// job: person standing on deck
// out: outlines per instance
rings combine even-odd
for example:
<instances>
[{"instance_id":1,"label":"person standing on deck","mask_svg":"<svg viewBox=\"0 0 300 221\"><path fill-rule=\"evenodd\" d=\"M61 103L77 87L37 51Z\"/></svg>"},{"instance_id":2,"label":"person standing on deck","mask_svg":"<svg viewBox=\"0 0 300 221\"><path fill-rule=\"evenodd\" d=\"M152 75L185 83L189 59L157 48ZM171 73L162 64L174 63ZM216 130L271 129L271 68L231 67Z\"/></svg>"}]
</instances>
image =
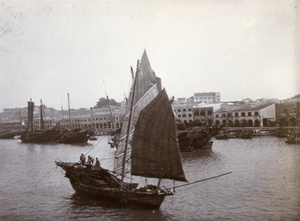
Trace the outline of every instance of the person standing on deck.
<instances>
[{"instance_id":1,"label":"person standing on deck","mask_svg":"<svg viewBox=\"0 0 300 221\"><path fill-rule=\"evenodd\" d=\"M95 168L99 169L101 164L100 163L100 162L96 156L96 159Z\"/></svg>"},{"instance_id":2,"label":"person standing on deck","mask_svg":"<svg viewBox=\"0 0 300 221\"><path fill-rule=\"evenodd\" d=\"M84 154L82 153L80 157L80 161L82 166L86 165L85 164L86 158Z\"/></svg>"}]
</instances>

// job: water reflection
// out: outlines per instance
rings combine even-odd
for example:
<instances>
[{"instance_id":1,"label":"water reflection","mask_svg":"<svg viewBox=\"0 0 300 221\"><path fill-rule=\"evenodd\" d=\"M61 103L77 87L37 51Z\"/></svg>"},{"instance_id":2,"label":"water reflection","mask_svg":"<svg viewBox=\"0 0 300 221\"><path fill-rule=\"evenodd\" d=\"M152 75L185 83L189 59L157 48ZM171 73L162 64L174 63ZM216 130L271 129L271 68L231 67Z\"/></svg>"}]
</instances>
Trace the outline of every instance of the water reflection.
<instances>
[{"instance_id":1,"label":"water reflection","mask_svg":"<svg viewBox=\"0 0 300 221\"><path fill-rule=\"evenodd\" d=\"M200 160L204 160L209 158L213 159L217 159L218 158L217 154L212 150L214 149L199 149L192 152L183 152L182 155L182 161L183 163L187 163L192 162L196 160L198 161Z\"/></svg>"}]
</instances>

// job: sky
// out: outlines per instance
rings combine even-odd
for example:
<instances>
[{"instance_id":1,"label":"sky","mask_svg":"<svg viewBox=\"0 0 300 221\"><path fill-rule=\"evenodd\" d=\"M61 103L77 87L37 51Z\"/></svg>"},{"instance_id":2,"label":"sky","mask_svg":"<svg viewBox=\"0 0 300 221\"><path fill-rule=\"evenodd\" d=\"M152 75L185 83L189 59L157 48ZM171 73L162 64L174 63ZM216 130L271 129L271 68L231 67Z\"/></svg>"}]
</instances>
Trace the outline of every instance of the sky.
<instances>
[{"instance_id":1,"label":"sky","mask_svg":"<svg viewBox=\"0 0 300 221\"><path fill-rule=\"evenodd\" d=\"M234 101L249 98L254 100L262 98L286 99L300 93L299 42L299 14L300 0L205 0L198 1L170 0L138 0L117 1L75 0L45 0L41 1L31 0L0 0L0 113L5 108L26 107L30 98L39 106L41 98L46 106L58 109L68 109L67 95L69 92L71 108L89 108L95 106L99 98L107 96L121 102L128 93L131 81L130 65L135 69L137 61L146 49L152 68L158 77L162 77L162 82L169 96L182 97L189 97L198 92L221 92L221 101Z\"/></svg>"}]
</instances>

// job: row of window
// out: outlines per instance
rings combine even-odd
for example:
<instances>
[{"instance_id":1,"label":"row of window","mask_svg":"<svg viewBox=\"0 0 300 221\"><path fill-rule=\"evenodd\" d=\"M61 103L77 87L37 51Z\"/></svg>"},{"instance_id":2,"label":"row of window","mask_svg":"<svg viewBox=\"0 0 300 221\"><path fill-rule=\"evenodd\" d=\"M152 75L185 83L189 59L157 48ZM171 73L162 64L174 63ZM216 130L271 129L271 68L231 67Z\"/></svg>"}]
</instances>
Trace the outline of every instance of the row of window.
<instances>
[{"instance_id":1,"label":"row of window","mask_svg":"<svg viewBox=\"0 0 300 221\"><path fill-rule=\"evenodd\" d=\"M208 111L204 110L195 110L194 112L194 116L207 116L205 115L210 116L211 116L213 112L213 110L211 109L206 110Z\"/></svg>"},{"instance_id":2,"label":"row of window","mask_svg":"<svg viewBox=\"0 0 300 221\"><path fill-rule=\"evenodd\" d=\"M175 109L175 112L186 112L187 110L188 109ZM190 112L193 110L190 108L188 110Z\"/></svg>"},{"instance_id":3,"label":"row of window","mask_svg":"<svg viewBox=\"0 0 300 221\"><path fill-rule=\"evenodd\" d=\"M246 116L246 112L240 112L241 113L240 116L244 117ZM235 112L237 113L234 113L235 118L236 117L239 117L239 112ZM247 112L247 116L252 116L252 112ZM259 112L254 112L254 116L259 116ZM232 117L232 114L231 113L227 113L227 117ZM220 115L222 117L226 117L226 116L225 112L224 114ZM214 116L217 118L220 116L218 114Z\"/></svg>"},{"instance_id":4,"label":"row of window","mask_svg":"<svg viewBox=\"0 0 300 221\"><path fill-rule=\"evenodd\" d=\"M184 118L187 117L187 115L185 114L178 114L178 118L182 118L180 117ZM188 114L188 118L189 117L192 117L192 114Z\"/></svg>"}]
</instances>

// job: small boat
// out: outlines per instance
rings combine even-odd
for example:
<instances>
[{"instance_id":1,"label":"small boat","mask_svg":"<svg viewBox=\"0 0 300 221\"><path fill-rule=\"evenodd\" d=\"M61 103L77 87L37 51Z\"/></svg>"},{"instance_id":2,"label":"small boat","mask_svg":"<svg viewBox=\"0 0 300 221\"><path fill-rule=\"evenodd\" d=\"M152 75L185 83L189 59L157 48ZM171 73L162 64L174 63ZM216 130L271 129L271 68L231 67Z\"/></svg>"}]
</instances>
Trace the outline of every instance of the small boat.
<instances>
[{"instance_id":1,"label":"small boat","mask_svg":"<svg viewBox=\"0 0 300 221\"><path fill-rule=\"evenodd\" d=\"M246 130L242 130L240 134L239 135L240 138L243 139L252 139L252 130L248 129Z\"/></svg>"},{"instance_id":2,"label":"small boat","mask_svg":"<svg viewBox=\"0 0 300 221\"><path fill-rule=\"evenodd\" d=\"M8 130L3 130L5 131L1 131L0 134L0 139L13 139L16 135L16 133L12 131Z\"/></svg>"},{"instance_id":3,"label":"small boat","mask_svg":"<svg viewBox=\"0 0 300 221\"><path fill-rule=\"evenodd\" d=\"M144 51L141 61L137 66L137 70L133 79L120 136L114 162L114 170L110 171L102 168L91 165L86 166L74 163L60 162L56 162L56 165L66 171L66 175L75 191L80 194L95 197L98 199L116 202L124 206L142 207L148 209L158 209L166 196L174 194L171 190L173 188L164 188L160 186L163 179L168 179L176 181L186 182L186 180L182 166L181 157L176 135L176 131L175 118L171 103L165 89L161 89L160 78L157 78L150 66L146 52ZM147 185L140 187L135 183L131 184L125 180L126 172L133 176L137 176L142 179L149 178L157 179L157 185Z\"/></svg>"},{"instance_id":4,"label":"small boat","mask_svg":"<svg viewBox=\"0 0 300 221\"><path fill-rule=\"evenodd\" d=\"M96 136L92 136L88 139L91 140L95 140L93 141L97 140L97 137Z\"/></svg>"},{"instance_id":5,"label":"small boat","mask_svg":"<svg viewBox=\"0 0 300 221\"><path fill-rule=\"evenodd\" d=\"M213 141L208 141L203 148L204 149L211 149L213 144Z\"/></svg>"},{"instance_id":6,"label":"small boat","mask_svg":"<svg viewBox=\"0 0 300 221\"><path fill-rule=\"evenodd\" d=\"M215 137L216 139L221 140L225 140L226 138L226 141L229 137L228 132L227 130L220 130L219 132Z\"/></svg>"}]
</instances>

